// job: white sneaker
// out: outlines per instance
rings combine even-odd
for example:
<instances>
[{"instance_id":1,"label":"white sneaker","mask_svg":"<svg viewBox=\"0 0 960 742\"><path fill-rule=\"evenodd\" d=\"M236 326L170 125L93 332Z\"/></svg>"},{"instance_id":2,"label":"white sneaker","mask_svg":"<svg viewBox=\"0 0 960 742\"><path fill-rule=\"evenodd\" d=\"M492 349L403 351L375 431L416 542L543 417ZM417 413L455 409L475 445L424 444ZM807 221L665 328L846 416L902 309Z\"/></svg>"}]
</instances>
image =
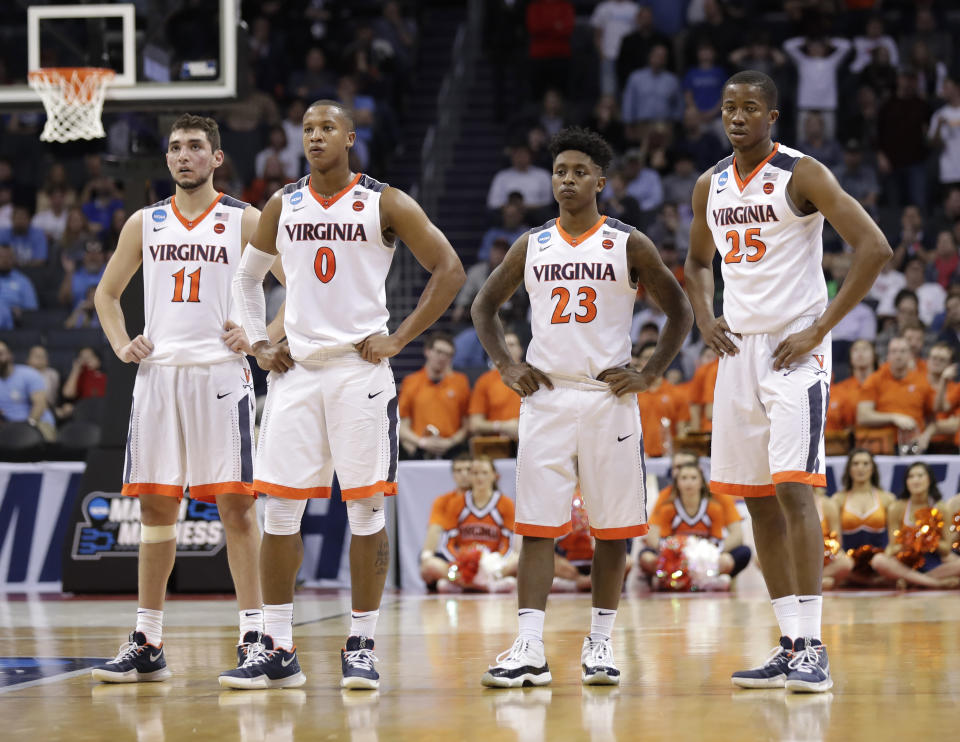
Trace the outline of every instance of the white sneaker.
<instances>
[{"instance_id":1,"label":"white sneaker","mask_svg":"<svg viewBox=\"0 0 960 742\"><path fill-rule=\"evenodd\" d=\"M507 688L547 685L553 680L545 659L543 643L531 641L519 636L510 649L497 656L495 665L490 667L481 679L481 684L488 687Z\"/></svg>"},{"instance_id":2,"label":"white sneaker","mask_svg":"<svg viewBox=\"0 0 960 742\"><path fill-rule=\"evenodd\" d=\"M581 655L582 679L583 685L619 685L620 679L620 672L615 665L610 638L594 640L588 635L584 640Z\"/></svg>"}]
</instances>

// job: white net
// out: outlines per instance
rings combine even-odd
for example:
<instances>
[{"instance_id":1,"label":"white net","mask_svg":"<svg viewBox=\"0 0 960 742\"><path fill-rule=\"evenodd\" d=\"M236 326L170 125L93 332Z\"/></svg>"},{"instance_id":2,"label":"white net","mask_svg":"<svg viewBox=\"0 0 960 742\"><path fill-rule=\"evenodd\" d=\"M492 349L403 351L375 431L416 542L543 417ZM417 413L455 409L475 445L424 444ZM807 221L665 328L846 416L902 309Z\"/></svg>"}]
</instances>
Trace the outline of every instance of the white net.
<instances>
[{"instance_id":1,"label":"white net","mask_svg":"<svg viewBox=\"0 0 960 742\"><path fill-rule=\"evenodd\" d=\"M48 118L40 137L43 142L65 142L83 139L104 138L105 134L101 119L106 86L115 76L114 70L102 68L45 68L29 72L28 76L30 84L42 99Z\"/></svg>"}]
</instances>

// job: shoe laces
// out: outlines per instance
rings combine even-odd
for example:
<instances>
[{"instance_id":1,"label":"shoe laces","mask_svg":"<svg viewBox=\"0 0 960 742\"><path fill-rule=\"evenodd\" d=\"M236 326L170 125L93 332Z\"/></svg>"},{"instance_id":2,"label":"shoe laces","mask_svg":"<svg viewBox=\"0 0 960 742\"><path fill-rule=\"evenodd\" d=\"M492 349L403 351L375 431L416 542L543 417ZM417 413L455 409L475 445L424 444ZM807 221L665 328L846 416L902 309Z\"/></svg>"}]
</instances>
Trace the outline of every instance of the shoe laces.
<instances>
[{"instance_id":1,"label":"shoe laces","mask_svg":"<svg viewBox=\"0 0 960 742\"><path fill-rule=\"evenodd\" d=\"M265 645L261 642L252 642L247 644L246 649L246 656L241 666L243 668L253 666L267 662L271 657L274 651L266 649Z\"/></svg>"},{"instance_id":2,"label":"shoe laces","mask_svg":"<svg viewBox=\"0 0 960 742\"><path fill-rule=\"evenodd\" d=\"M108 662L107 664L112 664L119 663L125 660L130 659L139 655L142 649L142 646L133 641L128 641L121 646L116 657Z\"/></svg>"},{"instance_id":3,"label":"shoe laces","mask_svg":"<svg viewBox=\"0 0 960 742\"><path fill-rule=\"evenodd\" d=\"M792 653L790 650L785 649L782 645L779 644L772 649L771 649L766 659L760 667L765 667L773 663L777 660L781 658L782 655L787 655L788 659Z\"/></svg>"},{"instance_id":4,"label":"shoe laces","mask_svg":"<svg viewBox=\"0 0 960 742\"><path fill-rule=\"evenodd\" d=\"M807 644L802 651L792 653L793 657L788 664L789 669L804 672L812 672L819 668L821 657L816 645Z\"/></svg>"},{"instance_id":5,"label":"shoe laces","mask_svg":"<svg viewBox=\"0 0 960 742\"><path fill-rule=\"evenodd\" d=\"M513 644L510 649L503 652L496 657L497 666L506 662L519 662L523 660L528 653L530 641L523 637L518 637Z\"/></svg>"},{"instance_id":6,"label":"shoe laces","mask_svg":"<svg viewBox=\"0 0 960 742\"><path fill-rule=\"evenodd\" d=\"M584 663L593 666L612 666L613 662L613 656L611 644L610 640L593 640L588 637L588 647L587 647L589 663Z\"/></svg>"},{"instance_id":7,"label":"shoe laces","mask_svg":"<svg viewBox=\"0 0 960 742\"><path fill-rule=\"evenodd\" d=\"M367 648L358 649L350 651L344 650L344 657L349 666L356 667L365 670L372 671L374 663L378 661L372 650Z\"/></svg>"}]
</instances>

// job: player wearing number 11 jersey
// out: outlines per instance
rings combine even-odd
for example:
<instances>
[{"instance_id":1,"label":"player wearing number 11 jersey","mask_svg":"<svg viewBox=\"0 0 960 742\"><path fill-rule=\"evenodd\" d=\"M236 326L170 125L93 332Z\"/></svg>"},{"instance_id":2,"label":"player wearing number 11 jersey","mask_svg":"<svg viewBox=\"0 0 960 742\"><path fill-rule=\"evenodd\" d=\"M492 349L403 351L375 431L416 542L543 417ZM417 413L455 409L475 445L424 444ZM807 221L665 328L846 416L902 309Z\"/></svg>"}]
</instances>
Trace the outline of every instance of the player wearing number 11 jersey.
<instances>
[{"instance_id":1,"label":"player wearing number 11 jersey","mask_svg":"<svg viewBox=\"0 0 960 742\"><path fill-rule=\"evenodd\" d=\"M243 661L250 646L260 643L262 628L261 598L256 564L259 542L253 487L254 398L249 365L240 351L246 347L230 291L245 242L252 234L260 214L257 209L213 189L213 173L223 160L218 125L213 119L184 113L173 123L165 159L176 186L175 196L134 213L122 229L115 252L96 291L95 303L102 326L120 361L139 363L131 407L122 489L124 495L139 497L141 526L139 557L139 604L136 627L115 659L93 670L94 677L105 682L161 681L170 675L162 651L162 612L166 585L174 563L180 501L188 487L191 499L218 503L240 611L239 659ZM118 299L142 264L146 323L142 334L130 340Z\"/></svg>"},{"instance_id":2,"label":"player wearing number 11 jersey","mask_svg":"<svg viewBox=\"0 0 960 742\"><path fill-rule=\"evenodd\" d=\"M755 669L733 673L733 684L745 688L782 687L798 692L824 692L833 685L820 630L823 551L821 527L812 488L825 485L824 424L828 407L831 366L830 329L865 296L892 251L875 223L823 165L797 151L771 141L771 129L778 117L776 86L766 74L745 70L728 79L722 93L722 121L734 153L700 176L694 190L690 248L684 269L687 288L703 340L720 356L714 399L710 491L744 497L751 515L758 557L780 627L781 639L768 661ZM826 218L855 253L851 269L834 301L829 306L822 268L821 232ZM713 257L719 250L724 284L722 317L714 317Z\"/></svg>"}]
</instances>

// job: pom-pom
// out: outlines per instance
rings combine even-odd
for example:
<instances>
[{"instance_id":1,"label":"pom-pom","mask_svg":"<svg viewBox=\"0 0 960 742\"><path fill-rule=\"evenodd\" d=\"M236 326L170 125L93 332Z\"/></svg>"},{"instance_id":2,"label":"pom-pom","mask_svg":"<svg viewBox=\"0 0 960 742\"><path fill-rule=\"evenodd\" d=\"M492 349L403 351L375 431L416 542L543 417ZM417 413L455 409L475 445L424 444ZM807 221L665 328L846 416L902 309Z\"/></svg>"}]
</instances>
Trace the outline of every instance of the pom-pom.
<instances>
[{"instance_id":1,"label":"pom-pom","mask_svg":"<svg viewBox=\"0 0 960 742\"><path fill-rule=\"evenodd\" d=\"M656 573L658 589L666 591L684 592L689 591L692 584L692 578L688 571L685 557L683 552L686 538L682 536L671 536L661 541L661 546L656 568Z\"/></svg>"},{"instance_id":2,"label":"pom-pom","mask_svg":"<svg viewBox=\"0 0 960 742\"><path fill-rule=\"evenodd\" d=\"M938 508L923 508L915 512L915 522L913 526L904 526L896 531L894 535L895 541L902 546L896 557L899 561L912 569L919 569L925 564L925 554L935 552L938 548L944 523L943 516Z\"/></svg>"},{"instance_id":3,"label":"pom-pom","mask_svg":"<svg viewBox=\"0 0 960 742\"><path fill-rule=\"evenodd\" d=\"M450 581L462 587L467 588L472 586L479 570L481 558L488 548L479 544L470 544L460 550L456 563L451 566L447 576Z\"/></svg>"},{"instance_id":4,"label":"pom-pom","mask_svg":"<svg viewBox=\"0 0 960 742\"><path fill-rule=\"evenodd\" d=\"M824 536L824 567L834 560L841 550L841 544L838 535L836 531L830 531L829 535Z\"/></svg>"},{"instance_id":5,"label":"pom-pom","mask_svg":"<svg viewBox=\"0 0 960 742\"><path fill-rule=\"evenodd\" d=\"M855 549L848 549L847 554L854 562L853 571L863 576L867 576L873 573L871 562L874 556L883 551L881 548L867 544L865 544Z\"/></svg>"}]
</instances>

